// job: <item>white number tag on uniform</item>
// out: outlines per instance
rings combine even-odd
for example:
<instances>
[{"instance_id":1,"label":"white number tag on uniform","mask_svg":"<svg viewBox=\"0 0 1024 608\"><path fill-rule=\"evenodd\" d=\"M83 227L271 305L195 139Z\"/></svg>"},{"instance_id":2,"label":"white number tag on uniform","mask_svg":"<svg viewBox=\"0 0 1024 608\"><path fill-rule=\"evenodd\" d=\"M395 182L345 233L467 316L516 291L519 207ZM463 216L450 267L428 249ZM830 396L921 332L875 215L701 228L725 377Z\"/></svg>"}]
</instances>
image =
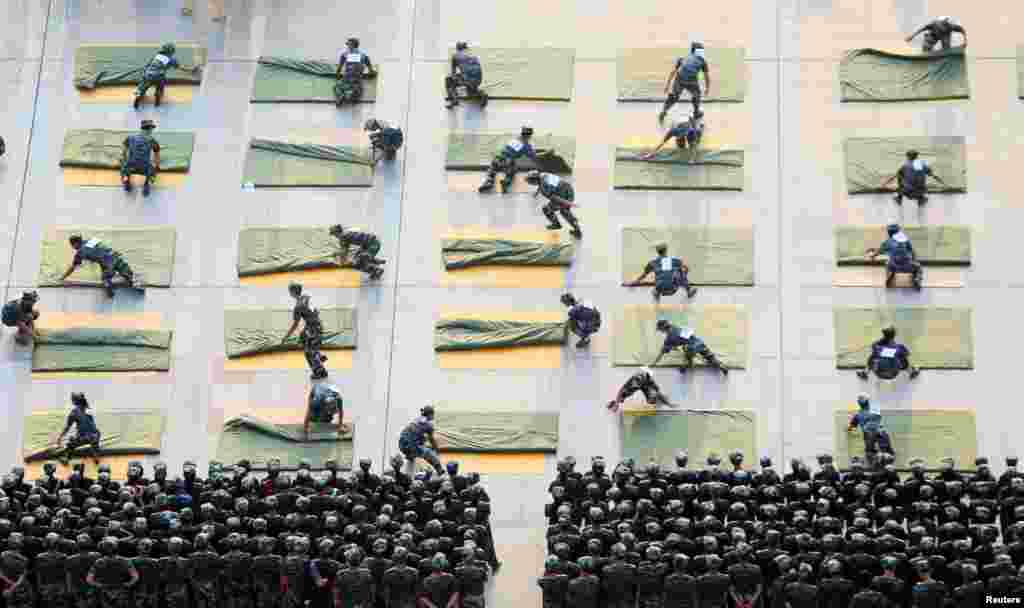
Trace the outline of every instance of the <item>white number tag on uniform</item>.
<instances>
[{"instance_id":1,"label":"white number tag on uniform","mask_svg":"<svg viewBox=\"0 0 1024 608\"><path fill-rule=\"evenodd\" d=\"M892 358L896 356L897 350L896 348L883 348L881 351L881 356L885 358Z\"/></svg>"},{"instance_id":2,"label":"white number tag on uniform","mask_svg":"<svg viewBox=\"0 0 1024 608\"><path fill-rule=\"evenodd\" d=\"M523 142L516 140L512 140L508 144L507 143L508 147L517 152L523 149Z\"/></svg>"},{"instance_id":3,"label":"white number tag on uniform","mask_svg":"<svg viewBox=\"0 0 1024 608\"><path fill-rule=\"evenodd\" d=\"M170 63L170 58L162 54L159 54L155 56L155 60L159 62L164 65L166 65Z\"/></svg>"},{"instance_id":4,"label":"white number tag on uniform","mask_svg":"<svg viewBox=\"0 0 1024 608\"><path fill-rule=\"evenodd\" d=\"M901 243L905 243L909 241L909 239L906 234L902 232L899 232L893 235L893 239L897 242Z\"/></svg>"},{"instance_id":5,"label":"white number tag on uniform","mask_svg":"<svg viewBox=\"0 0 1024 608\"><path fill-rule=\"evenodd\" d=\"M661 258L660 262L661 270L664 271L670 271L673 269L672 258Z\"/></svg>"},{"instance_id":6,"label":"white number tag on uniform","mask_svg":"<svg viewBox=\"0 0 1024 608\"><path fill-rule=\"evenodd\" d=\"M348 53L346 56L346 63L361 63L364 56L360 53Z\"/></svg>"},{"instance_id":7,"label":"white number tag on uniform","mask_svg":"<svg viewBox=\"0 0 1024 608\"><path fill-rule=\"evenodd\" d=\"M924 160L920 159L915 159L912 163L914 170L919 172L924 170L927 165Z\"/></svg>"},{"instance_id":8,"label":"white number tag on uniform","mask_svg":"<svg viewBox=\"0 0 1024 608\"><path fill-rule=\"evenodd\" d=\"M686 328L684 328L680 330L680 336L685 339L689 340L693 335L694 333L692 329Z\"/></svg>"},{"instance_id":9,"label":"white number tag on uniform","mask_svg":"<svg viewBox=\"0 0 1024 608\"><path fill-rule=\"evenodd\" d=\"M88 240L85 244L86 247L94 248L98 246L101 242L100 239L93 238Z\"/></svg>"},{"instance_id":10,"label":"white number tag on uniform","mask_svg":"<svg viewBox=\"0 0 1024 608\"><path fill-rule=\"evenodd\" d=\"M551 174L545 174L544 180L548 186L552 187L556 187L560 184L561 180L559 176Z\"/></svg>"}]
</instances>

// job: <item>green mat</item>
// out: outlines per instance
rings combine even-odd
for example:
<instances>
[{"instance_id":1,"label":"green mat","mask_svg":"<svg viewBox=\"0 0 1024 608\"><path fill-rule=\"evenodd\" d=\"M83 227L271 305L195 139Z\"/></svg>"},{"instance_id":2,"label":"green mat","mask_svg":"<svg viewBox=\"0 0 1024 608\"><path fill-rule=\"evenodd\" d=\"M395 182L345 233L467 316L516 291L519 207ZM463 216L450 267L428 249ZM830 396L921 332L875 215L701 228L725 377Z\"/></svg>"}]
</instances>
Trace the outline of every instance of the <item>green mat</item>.
<instances>
[{"instance_id":1,"label":"green mat","mask_svg":"<svg viewBox=\"0 0 1024 608\"><path fill-rule=\"evenodd\" d=\"M927 180L928 192L966 192L967 185L965 143L963 136L944 137L852 138L844 142L845 169L848 194L897 192L896 179L883 188L881 184L894 174L906 160L906 152L911 149L918 150L921 159L925 160L936 175L945 181L945 185L931 178Z\"/></svg>"},{"instance_id":2,"label":"green mat","mask_svg":"<svg viewBox=\"0 0 1024 608\"><path fill-rule=\"evenodd\" d=\"M257 187L328 187L353 186L368 187L372 185L373 169L368 150L343 146L329 146L309 144L295 144L259 139L252 139L246 155L243 183Z\"/></svg>"},{"instance_id":3,"label":"green mat","mask_svg":"<svg viewBox=\"0 0 1024 608\"><path fill-rule=\"evenodd\" d=\"M973 411L955 410L916 410L882 410L883 422L890 435L895 455L895 463L898 468L907 467L909 459L920 458L924 460L927 468L938 468L943 457L953 457L960 466L967 466L974 461L977 454L976 423ZM846 466L852 456L864 457L863 434L858 430L852 433L847 431L853 410L838 410L834 414L835 452L836 461L842 466Z\"/></svg>"},{"instance_id":4,"label":"green mat","mask_svg":"<svg viewBox=\"0 0 1024 608\"><path fill-rule=\"evenodd\" d=\"M485 411L476 412L443 410L438 412L435 419L435 435L440 451L493 453L556 452L558 445L558 413L497 412Z\"/></svg>"},{"instance_id":5,"label":"green mat","mask_svg":"<svg viewBox=\"0 0 1024 608\"><path fill-rule=\"evenodd\" d=\"M499 320L457 319L446 319L436 322L434 338L434 350L439 352L503 347L563 344L567 338L565 322L534 322Z\"/></svg>"},{"instance_id":6,"label":"green mat","mask_svg":"<svg viewBox=\"0 0 1024 608\"><path fill-rule=\"evenodd\" d=\"M73 328L58 330L40 330L34 344L32 371L168 371L170 366L172 332L163 330L134 330L103 328Z\"/></svg>"},{"instance_id":7,"label":"green mat","mask_svg":"<svg viewBox=\"0 0 1024 608\"><path fill-rule=\"evenodd\" d=\"M81 286L102 287L100 265L85 262L64 282L59 280L73 258L73 251L68 243L68 237L72 234L81 234L87 238L99 238L120 253L145 286L170 287L174 263L176 233L173 228L95 228L83 227L56 230L49 233L42 243L38 281L40 287ZM123 284L124 280L119 277L114 284Z\"/></svg>"},{"instance_id":8,"label":"green mat","mask_svg":"<svg viewBox=\"0 0 1024 608\"><path fill-rule=\"evenodd\" d=\"M718 357L725 366L731 369L745 369L748 355L748 315L742 307L723 305L681 307L661 306L644 306L626 306L614 319L612 359L615 366L647 366L657 357L664 342L664 334L656 331L656 320L665 319L680 327L690 327ZM685 360L680 352L676 351L664 356L659 363L658 367L679 367ZM695 365L704 366L703 360L697 356Z\"/></svg>"},{"instance_id":9,"label":"green mat","mask_svg":"<svg viewBox=\"0 0 1024 608\"><path fill-rule=\"evenodd\" d=\"M575 253L575 245L571 242L563 242L555 244L506 240L502 239L442 239L442 257L446 270L452 270L483 265L520 265L567 266L571 264Z\"/></svg>"},{"instance_id":10,"label":"green mat","mask_svg":"<svg viewBox=\"0 0 1024 608\"><path fill-rule=\"evenodd\" d=\"M659 243L667 243L670 256L681 258L690 268L688 276L690 283L697 285L737 285L746 286L754 284L754 245L753 228L713 227L704 226L692 228L622 228L622 283L633 281L642 273L646 265L657 256L653 246ZM645 280L645 285L654 285L654 275L650 274Z\"/></svg>"},{"instance_id":11,"label":"green mat","mask_svg":"<svg viewBox=\"0 0 1024 608\"><path fill-rule=\"evenodd\" d=\"M485 48L473 47L470 52L479 58L484 77L481 87L491 99L533 100L538 101L570 101L573 92L575 51L571 49L545 48ZM449 48L449 57L455 52L455 48Z\"/></svg>"},{"instance_id":12,"label":"green mat","mask_svg":"<svg viewBox=\"0 0 1024 608\"><path fill-rule=\"evenodd\" d=\"M68 131L65 135L60 163L61 167L73 167L120 170L124 140L130 135L139 131L90 129ZM194 144L194 132L172 132L154 131L154 137L161 146L160 159L160 170L170 172L189 172Z\"/></svg>"},{"instance_id":13,"label":"green mat","mask_svg":"<svg viewBox=\"0 0 1024 608\"><path fill-rule=\"evenodd\" d=\"M678 59L689 54L689 48L662 48L644 48L622 49L617 57L617 96L619 102L661 102L666 99L665 84ZM747 86L747 71L745 63L745 48L726 48L711 46L705 50L712 82L711 93L702 100L713 102L743 102ZM690 95L684 92L683 99L688 100Z\"/></svg>"},{"instance_id":14,"label":"green mat","mask_svg":"<svg viewBox=\"0 0 1024 608\"><path fill-rule=\"evenodd\" d=\"M336 82L337 63L314 60L305 60L276 57L261 56L258 61L251 98L251 103L335 103L334 89ZM373 66L379 72L376 78L364 79L361 103L372 103L376 101L380 69L379 63Z\"/></svg>"},{"instance_id":15,"label":"green mat","mask_svg":"<svg viewBox=\"0 0 1024 608\"><path fill-rule=\"evenodd\" d=\"M661 150L655 157L644 161L638 157L650 151L649 149L631 148L617 148L614 171L614 189L660 190L719 190L740 191L744 190L744 152L740 150L698 150L697 155L691 161L690 152L674 148Z\"/></svg>"},{"instance_id":16,"label":"green mat","mask_svg":"<svg viewBox=\"0 0 1024 608\"><path fill-rule=\"evenodd\" d=\"M842 59L839 70L842 102L881 101L903 101L965 99L969 97L969 89L966 59L963 46L943 51L918 55L904 55L873 49L859 49L851 51Z\"/></svg>"},{"instance_id":17,"label":"green mat","mask_svg":"<svg viewBox=\"0 0 1024 608\"><path fill-rule=\"evenodd\" d=\"M153 56L157 54L163 43L141 44L100 44L81 44L75 52L74 65L74 83L77 88L90 89L102 86L137 84L141 79L144 68ZM206 64L207 54L206 49L195 44L187 43L176 43L176 57L181 65L187 68ZM201 80L201 70L194 73L190 70L172 69L167 74L167 82L172 83L198 84Z\"/></svg>"},{"instance_id":18,"label":"green mat","mask_svg":"<svg viewBox=\"0 0 1024 608\"><path fill-rule=\"evenodd\" d=\"M227 309L225 313L225 349L228 358L287 351L302 351L302 342L299 336L302 330L302 324L288 341L282 344L281 340L293 323L292 309ZM356 309L352 308L331 307L318 309L323 329L322 350L355 349L357 336Z\"/></svg>"},{"instance_id":19,"label":"green mat","mask_svg":"<svg viewBox=\"0 0 1024 608\"><path fill-rule=\"evenodd\" d=\"M731 450L737 449L746 454L757 454L756 412L743 410L685 410L673 411L631 410L627 408L622 419L623 432L622 441L622 458L632 458L641 467L653 459L664 467L673 467L675 454L680 450L687 450L691 461L699 465L713 452L724 460Z\"/></svg>"},{"instance_id":20,"label":"green mat","mask_svg":"<svg viewBox=\"0 0 1024 608\"><path fill-rule=\"evenodd\" d=\"M237 268L239 277L321 268L333 268L352 267L352 261L348 259L339 259L340 247L337 239L329 234L329 225L320 227L259 227L245 228L240 232Z\"/></svg>"},{"instance_id":21,"label":"green mat","mask_svg":"<svg viewBox=\"0 0 1024 608\"><path fill-rule=\"evenodd\" d=\"M836 308L834 312L835 337L837 368L844 369L863 368L870 351L871 343L881 338L881 328L890 322L897 328L897 340L907 346L911 353L911 362L917 367L929 369L974 369L972 314L971 308L931 307L910 307L864 308Z\"/></svg>"},{"instance_id":22,"label":"green mat","mask_svg":"<svg viewBox=\"0 0 1024 608\"><path fill-rule=\"evenodd\" d=\"M919 262L926 265L962 266L971 264L971 232L967 226L906 226L901 229L909 237ZM869 248L878 248L887 237L886 226L843 226L835 229L836 245L836 258L838 265L885 265L885 257L881 256L872 261L864 256L864 251Z\"/></svg>"},{"instance_id":23,"label":"green mat","mask_svg":"<svg viewBox=\"0 0 1024 608\"><path fill-rule=\"evenodd\" d=\"M354 430L339 437L334 424L312 423L310 429L310 441L303 438L303 424L275 424L250 416L243 415L226 421L219 436L215 459L226 464L248 459L256 470L265 470L268 459L279 458L283 469L296 469L301 459L309 459L314 469L322 469L324 462L331 459L335 460L341 469L352 469Z\"/></svg>"},{"instance_id":24,"label":"green mat","mask_svg":"<svg viewBox=\"0 0 1024 608\"><path fill-rule=\"evenodd\" d=\"M100 411L94 413L97 426L101 432L100 455L160 454L166 418L161 410L143 409L141 410ZM48 410L31 413L24 418L23 458L27 462L54 458L52 438L63 430L69 410ZM91 451L87 446L76 451L80 453Z\"/></svg>"},{"instance_id":25,"label":"green mat","mask_svg":"<svg viewBox=\"0 0 1024 608\"><path fill-rule=\"evenodd\" d=\"M487 169L496 155L508 141L518 139L518 133L490 134L464 133L449 133L445 166L447 170L483 171ZM548 172L563 173L571 172L575 156L575 138L540 134L531 137L531 143L536 150L553 150L568 166L568 171L558 170L554 167L540 167ZM519 168L524 171L538 168L533 161L524 158L516 161Z\"/></svg>"}]
</instances>

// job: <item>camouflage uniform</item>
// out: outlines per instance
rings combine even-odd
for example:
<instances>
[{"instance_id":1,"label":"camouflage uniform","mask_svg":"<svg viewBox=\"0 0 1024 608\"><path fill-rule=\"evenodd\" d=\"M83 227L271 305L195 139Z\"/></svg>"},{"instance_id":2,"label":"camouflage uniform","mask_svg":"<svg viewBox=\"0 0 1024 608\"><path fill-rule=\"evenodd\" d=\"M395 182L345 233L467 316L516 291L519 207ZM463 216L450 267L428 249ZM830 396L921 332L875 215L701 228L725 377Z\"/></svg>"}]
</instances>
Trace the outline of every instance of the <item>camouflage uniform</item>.
<instances>
[{"instance_id":1,"label":"camouflage uniform","mask_svg":"<svg viewBox=\"0 0 1024 608\"><path fill-rule=\"evenodd\" d=\"M305 357L314 377L323 378L327 376L327 372L323 365L325 358L321 352L323 328L319 315L319 311L310 305L310 297L306 295L301 295L293 310L293 319L304 321L304 326L300 335L302 342Z\"/></svg>"}]
</instances>

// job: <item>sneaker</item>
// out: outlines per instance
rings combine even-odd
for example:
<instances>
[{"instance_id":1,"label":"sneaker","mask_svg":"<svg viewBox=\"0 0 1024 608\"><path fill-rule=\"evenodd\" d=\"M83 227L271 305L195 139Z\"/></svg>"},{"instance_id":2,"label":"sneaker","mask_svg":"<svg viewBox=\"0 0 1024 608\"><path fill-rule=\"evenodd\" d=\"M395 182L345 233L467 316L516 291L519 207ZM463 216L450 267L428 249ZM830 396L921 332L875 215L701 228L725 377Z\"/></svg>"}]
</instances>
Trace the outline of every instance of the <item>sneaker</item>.
<instances>
[{"instance_id":1,"label":"sneaker","mask_svg":"<svg viewBox=\"0 0 1024 608\"><path fill-rule=\"evenodd\" d=\"M919 205L923 205L927 203L929 199L927 195L922 195L922 196L919 200Z\"/></svg>"},{"instance_id":2,"label":"sneaker","mask_svg":"<svg viewBox=\"0 0 1024 608\"><path fill-rule=\"evenodd\" d=\"M862 370L858 370L860 371L857 371L857 375L860 379L864 380L868 380L868 375L866 371Z\"/></svg>"},{"instance_id":3,"label":"sneaker","mask_svg":"<svg viewBox=\"0 0 1024 608\"><path fill-rule=\"evenodd\" d=\"M582 233L579 229L575 229L571 231L570 230L570 234L577 239L581 239L582 237Z\"/></svg>"},{"instance_id":4,"label":"sneaker","mask_svg":"<svg viewBox=\"0 0 1024 608\"><path fill-rule=\"evenodd\" d=\"M666 116L666 111L661 111L658 116L658 120L659 124L664 122L664 120Z\"/></svg>"},{"instance_id":5,"label":"sneaker","mask_svg":"<svg viewBox=\"0 0 1024 608\"><path fill-rule=\"evenodd\" d=\"M150 183L146 182L143 186L142 192L143 196L149 196L151 189Z\"/></svg>"},{"instance_id":6,"label":"sneaker","mask_svg":"<svg viewBox=\"0 0 1024 608\"><path fill-rule=\"evenodd\" d=\"M154 106L157 107L161 106L162 100L162 96L156 96L154 100Z\"/></svg>"},{"instance_id":7,"label":"sneaker","mask_svg":"<svg viewBox=\"0 0 1024 608\"><path fill-rule=\"evenodd\" d=\"M489 98L487 94L483 92L481 92L480 97L480 107L481 109L485 108L488 104L489 100Z\"/></svg>"},{"instance_id":8,"label":"sneaker","mask_svg":"<svg viewBox=\"0 0 1024 608\"><path fill-rule=\"evenodd\" d=\"M478 193L484 193L493 190L494 186L494 182L495 181L491 180L486 181L478 187Z\"/></svg>"},{"instance_id":9,"label":"sneaker","mask_svg":"<svg viewBox=\"0 0 1024 608\"><path fill-rule=\"evenodd\" d=\"M585 348L589 347L590 343L590 339L589 338L586 338L579 340L576 345L576 348Z\"/></svg>"},{"instance_id":10,"label":"sneaker","mask_svg":"<svg viewBox=\"0 0 1024 608\"><path fill-rule=\"evenodd\" d=\"M136 96L133 101L133 109L138 110L141 103L141 96Z\"/></svg>"},{"instance_id":11,"label":"sneaker","mask_svg":"<svg viewBox=\"0 0 1024 608\"><path fill-rule=\"evenodd\" d=\"M452 109L461 104L456 100L448 99L446 105L446 109Z\"/></svg>"},{"instance_id":12,"label":"sneaker","mask_svg":"<svg viewBox=\"0 0 1024 608\"><path fill-rule=\"evenodd\" d=\"M916 379L920 374L920 369L918 368L912 368L909 374L910 379Z\"/></svg>"},{"instance_id":13,"label":"sneaker","mask_svg":"<svg viewBox=\"0 0 1024 608\"><path fill-rule=\"evenodd\" d=\"M698 291L697 288L690 287L689 289L688 287L687 294L688 298L692 299L696 295Z\"/></svg>"},{"instance_id":14,"label":"sneaker","mask_svg":"<svg viewBox=\"0 0 1024 608\"><path fill-rule=\"evenodd\" d=\"M132 190L132 185L130 181L131 180L125 180L123 183L123 187L125 192L129 192L129 194Z\"/></svg>"},{"instance_id":15,"label":"sneaker","mask_svg":"<svg viewBox=\"0 0 1024 608\"><path fill-rule=\"evenodd\" d=\"M723 375L723 376L728 377L729 373L729 369L723 366L719 368L720 369Z\"/></svg>"},{"instance_id":16,"label":"sneaker","mask_svg":"<svg viewBox=\"0 0 1024 608\"><path fill-rule=\"evenodd\" d=\"M896 195L895 195L893 199L896 204L900 206L902 205L902 196L898 194Z\"/></svg>"}]
</instances>

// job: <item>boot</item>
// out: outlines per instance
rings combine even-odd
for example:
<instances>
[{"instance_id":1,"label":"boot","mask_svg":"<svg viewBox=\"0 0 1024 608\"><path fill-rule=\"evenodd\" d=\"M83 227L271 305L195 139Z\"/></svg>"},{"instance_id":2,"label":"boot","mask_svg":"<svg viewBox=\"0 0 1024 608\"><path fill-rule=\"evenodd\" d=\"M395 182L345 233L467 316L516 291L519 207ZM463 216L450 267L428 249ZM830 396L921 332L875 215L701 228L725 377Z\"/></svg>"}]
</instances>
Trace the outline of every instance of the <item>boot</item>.
<instances>
[{"instance_id":1,"label":"boot","mask_svg":"<svg viewBox=\"0 0 1024 608\"><path fill-rule=\"evenodd\" d=\"M130 179L131 178L125 178L123 181L123 185L124 191L128 193L132 192L132 185Z\"/></svg>"},{"instance_id":2,"label":"boot","mask_svg":"<svg viewBox=\"0 0 1024 608\"><path fill-rule=\"evenodd\" d=\"M509 176L504 177L500 182L502 193L506 193L512 188L513 182L513 178Z\"/></svg>"},{"instance_id":3,"label":"boot","mask_svg":"<svg viewBox=\"0 0 1024 608\"><path fill-rule=\"evenodd\" d=\"M106 292L109 298L114 298L115 292L113 285L109 282L105 282L104 284Z\"/></svg>"},{"instance_id":4,"label":"boot","mask_svg":"<svg viewBox=\"0 0 1024 608\"><path fill-rule=\"evenodd\" d=\"M478 188L478 192L483 193L492 191L495 185L495 177L489 174L486 178L483 184Z\"/></svg>"},{"instance_id":5,"label":"boot","mask_svg":"<svg viewBox=\"0 0 1024 608\"><path fill-rule=\"evenodd\" d=\"M452 109L460 105L460 102L456 99L452 97L446 97L446 109Z\"/></svg>"},{"instance_id":6,"label":"boot","mask_svg":"<svg viewBox=\"0 0 1024 608\"><path fill-rule=\"evenodd\" d=\"M902 205L902 195L900 194L896 194L893 199L896 204L900 206Z\"/></svg>"},{"instance_id":7,"label":"boot","mask_svg":"<svg viewBox=\"0 0 1024 608\"><path fill-rule=\"evenodd\" d=\"M895 276L895 273L891 272L889 272L886 279L885 283L885 287L887 288L891 287Z\"/></svg>"},{"instance_id":8,"label":"boot","mask_svg":"<svg viewBox=\"0 0 1024 608\"><path fill-rule=\"evenodd\" d=\"M920 374L920 369L915 367L911 367L909 373L909 378L912 379L916 379Z\"/></svg>"},{"instance_id":9,"label":"boot","mask_svg":"<svg viewBox=\"0 0 1024 608\"><path fill-rule=\"evenodd\" d=\"M579 228L575 228L570 231L571 235L577 239L581 239L582 237L582 233L580 229Z\"/></svg>"},{"instance_id":10,"label":"boot","mask_svg":"<svg viewBox=\"0 0 1024 608\"><path fill-rule=\"evenodd\" d=\"M667 112L663 110L663 111L660 112L658 116L658 120L659 124L663 123L666 116Z\"/></svg>"},{"instance_id":11,"label":"boot","mask_svg":"<svg viewBox=\"0 0 1024 608\"><path fill-rule=\"evenodd\" d=\"M688 298L692 299L697 293L697 288L692 287L688 287L687 290L687 294Z\"/></svg>"},{"instance_id":12,"label":"boot","mask_svg":"<svg viewBox=\"0 0 1024 608\"><path fill-rule=\"evenodd\" d=\"M161 105L162 101L162 93L157 92L155 96L154 101L154 105L155 107L159 107Z\"/></svg>"},{"instance_id":13,"label":"boot","mask_svg":"<svg viewBox=\"0 0 1024 608\"><path fill-rule=\"evenodd\" d=\"M140 95L136 95L133 101L133 108L134 110L138 110L141 103L142 98Z\"/></svg>"},{"instance_id":14,"label":"boot","mask_svg":"<svg viewBox=\"0 0 1024 608\"><path fill-rule=\"evenodd\" d=\"M147 179L144 183L142 191L143 196L149 196L151 190L150 181Z\"/></svg>"},{"instance_id":15,"label":"boot","mask_svg":"<svg viewBox=\"0 0 1024 608\"><path fill-rule=\"evenodd\" d=\"M929 199L927 195L922 195L920 199L919 200L919 205L923 205L927 203Z\"/></svg>"},{"instance_id":16,"label":"boot","mask_svg":"<svg viewBox=\"0 0 1024 608\"><path fill-rule=\"evenodd\" d=\"M589 347L590 343L590 336L582 338L576 343L576 348L585 348Z\"/></svg>"},{"instance_id":17,"label":"boot","mask_svg":"<svg viewBox=\"0 0 1024 608\"><path fill-rule=\"evenodd\" d=\"M480 90L480 101L479 101L481 110L482 109L487 107L489 101L489 97L486 92Z\"/></svg>"},{"instance_id":18,"label":"boot","mask_svg":"<svg viewBox=\"0 0 1024 608\"><path fill-rule=\"evenodd\" d=\"M857 371L857 375L860 379L864 380L868 380L868 373L866 369L864 370L859 370Z\"/></svg>"}]
</instances>

